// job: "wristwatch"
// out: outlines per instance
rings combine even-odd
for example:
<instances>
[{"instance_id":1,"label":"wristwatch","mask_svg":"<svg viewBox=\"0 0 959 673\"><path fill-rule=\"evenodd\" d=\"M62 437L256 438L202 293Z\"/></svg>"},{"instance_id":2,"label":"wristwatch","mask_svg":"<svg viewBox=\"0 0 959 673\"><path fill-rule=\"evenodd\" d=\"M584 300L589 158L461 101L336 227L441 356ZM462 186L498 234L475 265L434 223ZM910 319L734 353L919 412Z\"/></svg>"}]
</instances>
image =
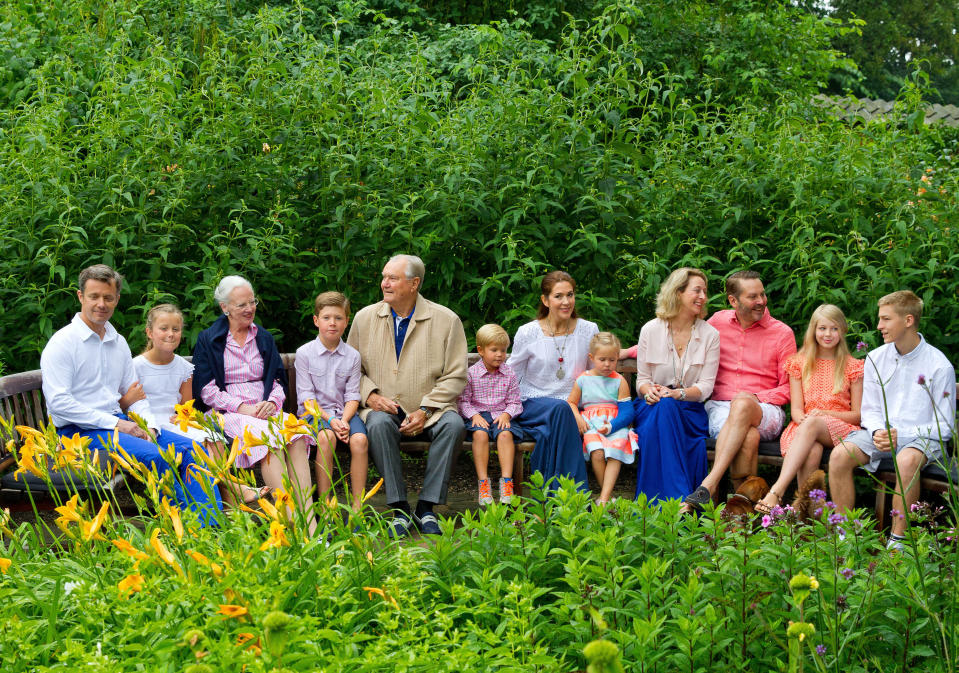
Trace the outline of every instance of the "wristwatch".
<instances>
[{"instance_id":1,"label":"wristwatch","mask_svg":"<svg viewBox=\"0 0 959 673\"><path fill-rule=\"evenodd\" d=\"M685 388L681 388L679 392L679 400L682 401L686 400L687 394L686 395L686 390Z\"/></svg>"},{"instance_id":2,"label":"wristwatch","mask_svg":"<svg viewBox=\"0 0 959 673\"><path fill-rule=\"evenodd\" d=\"M420 410L424 412L425 416L425 419L430 419L434 412L434 410L425 406L420 406Z\"/></svg>"}]
</instances>

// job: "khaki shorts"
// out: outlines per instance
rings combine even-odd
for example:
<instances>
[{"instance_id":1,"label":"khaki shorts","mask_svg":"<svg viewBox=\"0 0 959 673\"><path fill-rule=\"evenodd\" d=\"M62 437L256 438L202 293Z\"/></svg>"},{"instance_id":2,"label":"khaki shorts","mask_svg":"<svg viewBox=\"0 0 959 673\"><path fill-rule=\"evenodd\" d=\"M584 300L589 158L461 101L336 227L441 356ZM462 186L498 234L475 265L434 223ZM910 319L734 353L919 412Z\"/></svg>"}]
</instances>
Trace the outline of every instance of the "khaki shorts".
<instances>
[{"instance_id":1,"label":"khaki shorts","mask_svg":"<svg viewBox=\"0 0 959 673\"><path fill-rule=\"evenodd\" d=\"M759 403L762 410L762 419L758 428L761 440L768 441L776 439L782 432L785 421L785 411L779 406L766 403ZM728 418L731 405L731 401L716 401L710 400L704 403L709 421L709 432L711 438L716 438Z\"/></svg>"},{"instance_id":2,"label":"khaki shorts","mask_svg":"<svg viewBox=\"0 0 959 673\"><path fill-rule=\"evenodd\" d=\"M912 448L922 451L926 458L928 464L940 461L943 455L941 443L937 440L919 437L898 437L895 452L881 451L874 445L871 433L867 430L858 430L849 434L843 441L853 444L862 450L870 460L862 466L866 471L875 472L882 458L887 457L905 448ZM843 450L839 447L833 450Z\"/></svg>"}]
</instances>

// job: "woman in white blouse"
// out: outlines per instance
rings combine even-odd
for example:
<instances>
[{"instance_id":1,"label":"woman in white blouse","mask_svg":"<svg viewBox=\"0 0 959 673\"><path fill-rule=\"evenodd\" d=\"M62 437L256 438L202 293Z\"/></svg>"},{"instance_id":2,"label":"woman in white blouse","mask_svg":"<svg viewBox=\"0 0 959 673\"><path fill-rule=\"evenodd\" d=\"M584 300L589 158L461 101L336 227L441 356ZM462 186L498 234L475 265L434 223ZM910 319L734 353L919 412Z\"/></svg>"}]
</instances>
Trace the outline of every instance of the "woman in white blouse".
<instances>
[{"instance_id":1,"label":"woman in white blouse","mask_svg":"<svg viewBox=\"0 0 959 673\"><path fill-rule=\"evenodd\" d=\"M708 422L703 403L712 393L719 362L720 340L718 331L703 320L706 315L707 297L706 275L700 270L684 267L674 270L660 288L657 298L656 318L642 326L638 345L622 354L637 358L637 397L634 401L634 422L639 441L636 497L644 492L649 500L682 498L691 493L707 474L706 438L708 434Z\"/></svg>"},{"instance_id":2,"label":"woman in white blouse","mask_svg":"<svg viewBox=\"0 0 959 673\"><path fill-rule=\"evenodd\" d=\"M569 274L557 270L546 274L541 283L541 302L536 319L520 327L515 335L509 364L517 375L524 411L513 422L535 437L536 447L531 456L531 469L542 473L547 482L562 477L571 478L582 490L588 490L588 478L582 450L582 442L574 415L566 401L577 377L588 368L588 343L598 331L596 324L578 317L575 310L575 282ZM550 486L557 487L555 480Z\"/></svg>"}]
</instances>

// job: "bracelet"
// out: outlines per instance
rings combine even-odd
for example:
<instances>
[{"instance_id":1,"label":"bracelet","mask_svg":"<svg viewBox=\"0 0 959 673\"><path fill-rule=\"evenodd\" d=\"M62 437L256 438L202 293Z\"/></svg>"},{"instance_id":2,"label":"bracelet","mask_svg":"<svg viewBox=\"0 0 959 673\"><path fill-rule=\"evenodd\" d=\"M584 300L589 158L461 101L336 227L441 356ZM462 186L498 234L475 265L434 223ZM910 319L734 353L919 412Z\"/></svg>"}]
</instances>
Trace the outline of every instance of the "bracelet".
<instances>
[{"instance_id":1,"label":"bracelet","mask_svg":"<svg viewBox=\"0 0 959 673\"><path fill-rule=\"evenodd\" d=\"M685 401L687 396L685 388L681 388L679 392L679 400L681 401Z\"/></svg>"}]
</instances>

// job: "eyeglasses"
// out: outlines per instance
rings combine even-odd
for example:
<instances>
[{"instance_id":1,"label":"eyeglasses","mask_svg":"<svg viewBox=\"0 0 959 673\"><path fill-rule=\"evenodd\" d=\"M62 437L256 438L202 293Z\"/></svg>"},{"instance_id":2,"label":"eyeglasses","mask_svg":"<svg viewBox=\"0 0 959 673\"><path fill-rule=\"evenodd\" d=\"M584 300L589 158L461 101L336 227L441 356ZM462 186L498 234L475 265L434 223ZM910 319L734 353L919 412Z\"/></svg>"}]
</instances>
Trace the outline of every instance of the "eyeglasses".
<instances>
[{"instance_id":1,"label":"eyeglasses","mask_svg":"<svg viewBox=\"0 0 959 673\"><path fill-rule=\"evenodd\" d=\"M259 302L257 298L249 302L245 302L240 304L233 304L234 308L242 311L252 307L255 308Z\"/></svg>"}]
</instances>

